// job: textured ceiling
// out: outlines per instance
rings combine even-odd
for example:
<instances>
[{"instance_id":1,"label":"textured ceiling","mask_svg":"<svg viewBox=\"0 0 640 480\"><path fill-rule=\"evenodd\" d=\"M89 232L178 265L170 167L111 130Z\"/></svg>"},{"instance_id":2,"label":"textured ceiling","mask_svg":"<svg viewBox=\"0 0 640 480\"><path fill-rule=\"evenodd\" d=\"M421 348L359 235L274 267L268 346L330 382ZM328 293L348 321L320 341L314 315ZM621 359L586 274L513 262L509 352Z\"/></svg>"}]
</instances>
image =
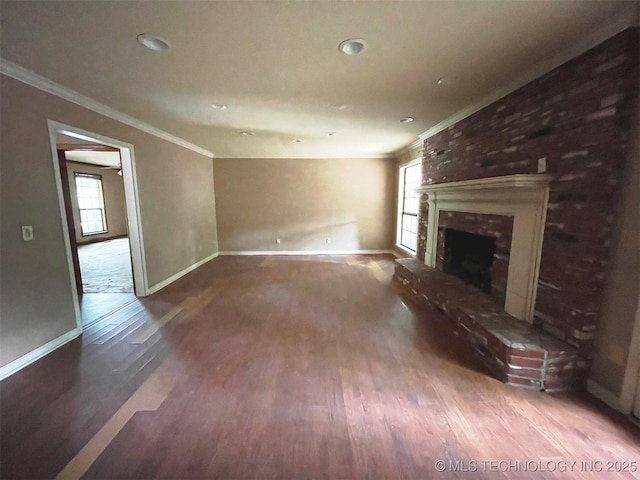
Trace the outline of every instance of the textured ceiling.
<instances>
[{"instance_id":1,"label":"textured ceiling","mask_svg":"<svg viewBox=\"0 0 640 480\"><path fill-rule=\"evenodd\" d=\"M1 1L0 6L0 53L1 57L162 130L208 150L218 157L312 158L317 157L365 157L391 154L416 140L420 134L459 111L523 80L531 79L599 41L637 13L638 1L551 0L341 1L30 1ZM150 52L135 41L139 33L156 33L169 41L173 48L163 53ZM362 55L349 57L338 52L338 44L346 38L364 38L370 46ZM447 86L437 85L439 77L457 75L459 81ZM227 104L227 110L213 110L211 103ZM400 117L415 116L414 123L399 123ZM335 104L346 104L344 111L333 108ZM252 131L251 136L240 135L241 130Z\"/></svg>"}]
</instances>

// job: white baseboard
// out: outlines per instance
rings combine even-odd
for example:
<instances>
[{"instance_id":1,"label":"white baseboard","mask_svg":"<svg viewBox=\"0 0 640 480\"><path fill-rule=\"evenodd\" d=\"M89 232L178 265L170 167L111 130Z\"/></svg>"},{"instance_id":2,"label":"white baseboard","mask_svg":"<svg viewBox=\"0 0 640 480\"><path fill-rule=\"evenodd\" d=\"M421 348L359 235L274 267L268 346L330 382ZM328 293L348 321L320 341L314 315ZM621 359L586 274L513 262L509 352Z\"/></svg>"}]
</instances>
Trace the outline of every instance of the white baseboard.
<instances>
[{"instance_id":1,"label":"white baseboard","mask_svg":"<svg viewBox=\"0 0 640 480\"><path fill-rule=\"evenodd\" d=\"M199 261L159 283L147 288L147 294L149 295L153 294L194 270L217 257L221 252L217 252Z\"/></svg>"},{"instance_id":2,"label":"white baseboard","mask_svg":"<svg viewBox=\"0 0 640 480\"><path fill-rule=\"evenodd\" d=\"M387 254L395 254L392 250L384 249L379 250L312 250L308 251L304 250L284 251L223 251L218 253L222 256L253 256L282 255L295 255L299 256L310 255L342 255Z\"/></svg>"},{"instance_id":3,"label":"white baseboard","mask_svg":"<svg viewBox=\"0 0 640 480\"><path fill-rule=\"evenodd\" d=\"M620 401L618 397L610 391L591 379L587 379L587 391L594 396L612 408L616 410L620 411ZM627 411L622 413L628 413Z\"/></svg>"},{"instance_id":4,"label":"white baseboard","mask_svg":"<svg viewBox=\"0 0 640 480\"><path fill-rule=\"evenodd\" d=\"M56 349L76 338L82 333L82 329L76 328L60 336L37 348L0 368L0 380L4 379L39 359Z\"/></svg>"}]
</instances>

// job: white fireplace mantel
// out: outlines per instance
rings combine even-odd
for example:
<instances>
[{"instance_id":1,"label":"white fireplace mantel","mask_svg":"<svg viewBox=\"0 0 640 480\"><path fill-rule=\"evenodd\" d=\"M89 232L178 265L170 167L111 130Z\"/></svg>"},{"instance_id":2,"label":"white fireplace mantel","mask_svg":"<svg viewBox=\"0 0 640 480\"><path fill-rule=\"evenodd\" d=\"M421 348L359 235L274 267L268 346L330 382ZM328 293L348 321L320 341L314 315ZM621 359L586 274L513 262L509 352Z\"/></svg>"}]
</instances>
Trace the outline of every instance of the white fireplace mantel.
<instances>
[{"instance_id":1,"label":"white fireplace mantel","mask_svg":"<svg viewBox=\"0 0 640 480\"><path fill-rule=\"evenodd\" d=\"M435 268L439 218L441 211L450 211L513 216L513 230L504 311L521 320L532 322L534 311L538 277L551 176L518 174L513 175L422 186L415 190L420 193L427 194L429 207L428 214L425 261L428 266Z\"/></svg>"}]
</instances>

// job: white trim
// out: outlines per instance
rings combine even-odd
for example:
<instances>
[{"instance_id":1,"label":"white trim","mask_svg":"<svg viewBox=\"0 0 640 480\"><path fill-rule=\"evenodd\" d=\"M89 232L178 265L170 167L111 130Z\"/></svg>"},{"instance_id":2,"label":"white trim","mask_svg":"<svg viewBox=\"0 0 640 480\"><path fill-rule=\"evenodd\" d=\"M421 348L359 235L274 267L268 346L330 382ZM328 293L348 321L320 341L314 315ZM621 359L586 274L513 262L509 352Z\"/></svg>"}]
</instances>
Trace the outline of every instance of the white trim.
<instances>
[{"instance_id":1,"label":"white trim","mask_svg":"<svg viewBox=\"0 0 640 480\"><path fill-rule=\"evenodd\" d=\"M513 230L504 311L519 319L529 322L533 321L535 303L542 246L551 176L547 175L510 175L501 177L495 177L423 186L416 189L417 192L427 194L429 203L425 259L425 264L435 268L436 264L438 232L438 224L441 211L450 211L513 216Z\"/></svg>"},{"instance_id":2,"label":"white trim","mask_svg":"<svg viewBox=\"0 0 640 480\"><path fill-rule=\"evenodd\" d=\"M65 252L69 274L68 278L71 290L76 325L76 329L82 332L82 318L80 308L80 303L75 278L75 272L71 250L71 243L69 235L68 226L61 176L60 166L57 153L56 129L49 119L48 124L49 136L54 179L57 193L59 210L60 210L63 241L65 248Z\"/></svg>"},{"instance_id":3,"label":"white trim","mask_svg":"<svg viewBox=\"0 0 640 480\"><path fill-rule=\"evenodd\" d=\"M624 30L629 27L638 25L638 3L629 1L627 7L610 21L601 23L598 27L589 31L588 35L580 37L576 42L568 45L559 52L544 61L539 63L510 83L490 93L478 101L460 110L419 135L419 138L423 141L479 111L529 83L539 78Z\"/></svg>"},{"instance_id":4,"label":"white trim","mask_svg":"<svg viewBox=\"0 0 640 480\"><path fill-rule=\"evenodd\" d=\"M391 249L382 249L380 250L319 250L307 251L303 250L289 251L223 251L219 252L219 256L254 256L289 255L297 256L314 255L343 255L388 254L395 254Z\"/></svg>"},{"instance_id":5,"label":"white trim","mask_svg":"<svg viewBox=\"0 0 640 480\"><path fill-rule=\"evenodd\" d=\"M63 222L62 226L69 266L72 289L79 319L79 326L82 330L78 294L74 280L75 274L71 257L71 244L68 235L66 212L60 180L60 168L57 155L57 134L62 131L67 135L89 141L107 145L119 149L120 153L127 214L128 237L131 250L132 265L134 276L135 290L136 296L143 297L148 295L147 271L138 195L137 177L136 173L134 149L133 145L92 132L51 120L48 120L49 134L57 188Z\"/></svg>"},{"instance_id":6,"label":"white trim","mask_svg":"<svg viewBox=\"0 0 640 480\"><path fill-rule=\"evenodd\" d=\"M395 244L396 246L400 246L402 225L402 210L405 192L404 185L404 171L408 168L422 163L422 157L418 157L398 166L397 173L398 173L397 186L396 211L396 221ZM420 209L418 209L417 220L419 226L420 220ZM418 235L416 232L416 249L419 239ZM420 171L420 175L422 175L422 165ZM415 256L416 252L410 253ZM406 249L408 252L412 252L410 250Z\"/></svg>"},{"instance_id":7,"label":"white trim","mask_svg":"<svg viewBox=\"0 0 640 480\"><path fill-rule=\"evenodd\" d=\"M194 270L208 262L216 258L221 252L217 252L195 263L179 272L147 289L149 295L153 294L164 288L175 281Z\"/></svg>"},{"instance_id":8,"label":"white trim","mask_svg":"<svg viewBox=\"0 0 640 480\"><path fill-rule=\"evenodd\" d=\"M132 117L82 94L62 85L12 62L0 57L0 73L68 101L137 129L154 136L188 149L208 157L214 157L213 153L205 149Z\"/></svg>"},{"instance_id":9,"label":"white trim","mask_svg":"<svg viewBox=\"0 0 640 480\"><path fill-rule=\"evenodd\" d=\"M63 345L78 337L82 332L81 328L76 328L56 338L37 348L5 365L0 368L0 380L3 380L16 372L34 362Z\"/></svg>"},{"instance_id":10,"label":"white trim","mask_svg":"<svg viewBox=\"0 0 640 480\"><path fill-rule=\"evenodd\" d=\"M416 257L417 253L412 251L400 244L395 244L393 248L397 249L404 254L405 254L411 257ZM399 257L397 258L402 258L404 257L400 257L400 253L394 252Z\"/></svg>"},{"instance_id":11,"label":"white trim","mask_svg":"<svg viewBox=\"0 0 640 480\"><path fill-rule=\"evenodd\" d=\"M443 193L452 192L477 190L485 191L491 189L499 190L504 189L529 188L545 188L552 178L550 175L528 174L515 174L498 177L492 177L461 181L435 184L422 186L416 189L417 192L422 193L442 192Z\"/></svg>"},{"instance_id":12,"label":"white trim","mask_svg":"<svg viewBox=\"0 0 640 480\"><path fill-rule=\"evenodd\" d=\"M596 382L588 378L587 383L587 391L594 396L606 404L610 407L616 410L620 410L620 399L613 393Z\"/></svg>"},{"instance_id":13,"label":"white trim","mask_svg":"<svg viewBox=\"0 0 640 480\"><path fill-rule=\"evenodd\" d=\"M421 163L422 159L422 157L418 157L401 164L399 164L396 166L400 169L415 165L416 164Z\"/></svg>"}]
</instances>

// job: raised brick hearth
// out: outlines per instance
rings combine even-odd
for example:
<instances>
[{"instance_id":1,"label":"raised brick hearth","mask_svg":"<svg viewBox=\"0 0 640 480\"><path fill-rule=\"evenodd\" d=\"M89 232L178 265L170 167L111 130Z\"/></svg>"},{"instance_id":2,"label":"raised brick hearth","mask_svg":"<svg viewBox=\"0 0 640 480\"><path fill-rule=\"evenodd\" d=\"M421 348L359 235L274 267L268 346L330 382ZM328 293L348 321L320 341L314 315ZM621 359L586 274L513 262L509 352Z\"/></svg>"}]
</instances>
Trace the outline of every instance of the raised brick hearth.
<instances>
[{"instance_id":1,"label":"raised brick hearth","mask_svg":"<svg viewBox=\"0 0 640 480\"><path fill-rule=\"evenodd\" d=\"M410 290L417 300L434 306L446 315L455 333L467 340L498 378L508 384L548 391L569 390L581 384L581 379L576 369L577 349L533 326L509 315L489 296L453 276L427 266L415 258L396 259L394 277Z\"/></svg>"}]
</instances>

